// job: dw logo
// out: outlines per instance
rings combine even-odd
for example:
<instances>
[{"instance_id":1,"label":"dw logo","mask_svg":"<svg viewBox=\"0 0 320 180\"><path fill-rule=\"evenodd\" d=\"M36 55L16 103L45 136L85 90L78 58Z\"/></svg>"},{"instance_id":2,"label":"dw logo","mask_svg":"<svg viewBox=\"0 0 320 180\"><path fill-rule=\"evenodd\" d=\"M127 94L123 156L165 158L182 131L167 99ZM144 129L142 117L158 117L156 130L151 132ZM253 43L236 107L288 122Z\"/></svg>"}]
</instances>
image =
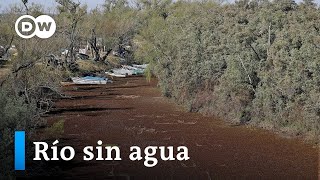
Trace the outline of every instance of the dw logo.
<instances>
[{"instance_id":1,"label":"dw logo","mask_svg":"<svg viewBox=\"0 0 320 180\"><path fill-rule=\"evenodd\" d=\"M56 24L53 18L47 15L42 15L35 18L33 16L27 15L22 15L24 16L19 17L15 23L15 30L18 35L22 38L28 39L34 37L35 35L40 38L45 39L50 37L55 33L56 29Z\"/></svg>"}]
</instances>

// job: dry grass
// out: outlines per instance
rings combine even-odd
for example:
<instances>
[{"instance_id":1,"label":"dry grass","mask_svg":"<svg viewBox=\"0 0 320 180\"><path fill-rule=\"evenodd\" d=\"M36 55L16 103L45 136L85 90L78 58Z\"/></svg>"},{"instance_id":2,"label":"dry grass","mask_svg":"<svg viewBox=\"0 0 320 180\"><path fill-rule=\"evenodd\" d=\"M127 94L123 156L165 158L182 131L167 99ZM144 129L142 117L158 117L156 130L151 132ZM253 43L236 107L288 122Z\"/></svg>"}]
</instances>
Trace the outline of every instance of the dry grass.
<instances>
[{"instance_id":1,"label":"dry grass","mask_svg":"<svg viewBox=\"0 0 320 180\"><path fill-rule=\"evenodd\" d=\"M121 58L120 58L116 56L109 55L108 58L107 57L109 63L111 63L111 64L116 66L121 64Z\"/></svg>"},{"instance_id":2,"label":"dry grass","mask_svg":"<svg viewBox=\"0 0 320 180\"><path fill-rule=\"evenodd\" d=\"M79 66L80 71L83 72L96 72L105 71L109 68L106 64L92 61L88 60L80 60L82 61L77 61L77 62Z\"/></svg>"},{"instance_id":3,"label":"dry grass","mask_svg":"<svg viewBox=\"0 0 320 180\"><path fill-rule=\"evenodd\" d=\"M1 67L0 70L0 79L4 78L4 77L10 73L10 68L7 66L3 66L5 67Z\"/></svg>"},{"instance_id":4,"label":"dry grass","mask_svg":"<svg viewBox=\"0 0 320 180\"><path fill-rule=\"evenodd\" d=\"M48 135L48 136L53 137L58 137L62 136L64 132L64 128L65 120L59 120L50 127L47 128L46 131Z\"/></svg>"}]
</instances>

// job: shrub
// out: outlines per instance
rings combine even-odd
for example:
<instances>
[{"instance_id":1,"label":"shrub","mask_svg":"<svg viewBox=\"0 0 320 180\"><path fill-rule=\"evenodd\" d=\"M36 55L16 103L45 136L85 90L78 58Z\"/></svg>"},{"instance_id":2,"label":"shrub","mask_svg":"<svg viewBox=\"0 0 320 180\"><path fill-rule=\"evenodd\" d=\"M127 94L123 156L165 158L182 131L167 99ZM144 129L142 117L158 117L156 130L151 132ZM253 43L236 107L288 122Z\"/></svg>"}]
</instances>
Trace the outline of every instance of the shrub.
<instances>
[{"instance_id":1,"label":"shrub","mask_svg":"<svg viewBox=\"0 0 320 180\"><path fill-rule=\"evenodd\" d=\"M190 2L180 1L166 6L161 9L169 15L164 18L158 11L151 8L147 14L151 15L146 24L136 37L135 41L139 45L135 57L150 63L152 72L158 77L160 86L164 95L174 99L179 103L183 104L191 111L197 111L221 117L234 123L243 123L278 130L297 135L306 135L317 139L320 134L320 118L318 98L320 92L319 45L319 25L320 13L316 6L312 3L297 4L292 1L256 2L238 1L234 4L221 5L210 1L204 2Z\"/></svg>"},{"instance_id":2,"label":"shrub","mask_svg":"<svg viewBox=\"0 0 320 180\"><path fill-rule=\"evenodd\" d=\"M0 135L1 139L0 144L0 151L2 152L0 155L0 168L1 170L0 179L11 177L14 175L13 170L14 165L13 164L13 148L14 144L13 137L15 130L25 130L29 132L34 122L34 116L36 111L36 107L31 104L26 104L23 98L14 96L10 93L3 89L0 89L0 115L1 119L0 124Z\"/></svg>"}]
</instances>

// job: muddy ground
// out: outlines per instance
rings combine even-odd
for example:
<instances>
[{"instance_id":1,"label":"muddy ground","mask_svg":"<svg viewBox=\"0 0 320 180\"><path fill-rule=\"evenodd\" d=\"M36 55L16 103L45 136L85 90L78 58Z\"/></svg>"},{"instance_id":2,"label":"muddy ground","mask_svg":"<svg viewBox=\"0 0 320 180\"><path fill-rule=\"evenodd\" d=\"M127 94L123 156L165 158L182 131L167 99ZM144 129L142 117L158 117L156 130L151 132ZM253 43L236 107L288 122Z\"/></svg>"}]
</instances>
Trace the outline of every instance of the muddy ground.
<instances>
[{"instance_id":1,"label":"muddy ground","mask_svg":"<svg viewBox=\"0 0 320 180\"><path fill-rule=\"evenodd\" d=\"M60 100L54 105L56 106L47 118L49 125L60 120L64 120L64 132L60 139L63 145L72 145L78 152L82 152L82 148L88 145L95 146L98 140L102 140L104 145L114 145L121 148L122 161L98 161L86 162L82 161L82 153L78 153L76 159L71 162L62 164L55 164L60 170L54 175L68 179L111 179L117 177L116 179L228 179L255 179L259 178L270 179L319 179L319 149L295 139L287 139L259 129L255 129L242 126L231 126L220 120L210 117L205 117L197 113L189 113L169 100L161 96L160 92L156 87L156 80L148 84L142 76L123 79L115 79L113 84L101 85L69 85L64 88L65 93L74 98ZM155 168L146 168L143 164L143 160L135 162L130 161L128 157L129 147L134 145L142 147L153 145L158 146L162 145L175 146L183 145L188 147L191 160L184 162L175 161L165 162L160 160Z\"/></svg>"}]
</instances>

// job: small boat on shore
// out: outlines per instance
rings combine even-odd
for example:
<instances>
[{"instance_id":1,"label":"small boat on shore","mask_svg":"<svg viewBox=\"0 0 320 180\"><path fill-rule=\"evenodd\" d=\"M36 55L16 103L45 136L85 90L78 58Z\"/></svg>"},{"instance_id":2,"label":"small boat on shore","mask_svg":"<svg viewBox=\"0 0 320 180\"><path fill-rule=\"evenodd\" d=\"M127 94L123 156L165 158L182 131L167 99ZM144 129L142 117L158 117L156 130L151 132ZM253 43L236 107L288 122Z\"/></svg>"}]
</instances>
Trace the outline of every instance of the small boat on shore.
<instances>
[{"instance_id":1,"label":"small boat on shore","mask_svg":"<svg viewBox=\"0 0 320 180\"><path fill-rule=\"evenodd\" d=\"M143 75L146 67L149 65L145 64L143 65L133 65L131 66L127 65L123 65L122 68L115 68L105 73L108 75L114 77L119 77L123 78L128 76L137 75Z\"/></svg>"},{"instance_id":2,"label":"small boat on shore","mask_svg":"<svg viewBox=\"0 0 320 180\"><path fill-rule=\"evenodd\" d=\"M74 84L108 84L106 83L110 82L107 78L97 77L89 76L85 76L87 77L75 77L71 78Z\"/></svg>"}]
</instances>

